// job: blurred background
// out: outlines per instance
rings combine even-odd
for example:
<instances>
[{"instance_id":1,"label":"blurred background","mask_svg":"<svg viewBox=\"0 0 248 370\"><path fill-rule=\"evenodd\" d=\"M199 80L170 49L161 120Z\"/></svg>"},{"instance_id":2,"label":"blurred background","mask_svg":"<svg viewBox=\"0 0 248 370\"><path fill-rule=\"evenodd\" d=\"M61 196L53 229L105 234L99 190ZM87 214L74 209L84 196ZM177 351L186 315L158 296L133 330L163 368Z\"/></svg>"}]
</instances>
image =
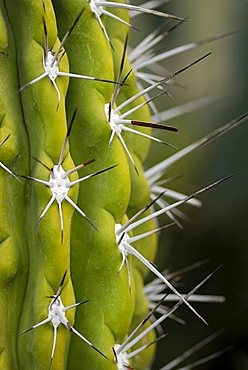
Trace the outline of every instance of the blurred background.
<instances>
[{"instance_id":1,"label":"blurred background","mask_svg":"<svg viewBox=\"0 0 248 370\"><path fill-rule=\"evenodd\" d=\"M183 221L184 229L172 228L161 236L157 263L161 270L164 266L173 271L198 261L207 260L200 268L186 274L180 284L180 292L188 292L218 265L224 265L199 292L206 294L218 294L226 296L226 304L195 304L194 306L209 323L209 327L205 326L185 308L181 309L180 314L188 323L184 326L167 321L164 330L170 334L158 347L158 356L153 368L158 369L191 346L217 330L224 328L224 333L196 355L192 357L191 361L224 348L231 344L235 348L221 357L198 368L204 370L248 370L248 241L248 163L248 120L238 127L219 138L209 145L194 152L178 163L168 172L167 176L183 176L167 185L172 189L189 194L229 174L235 174L232 178L202 196L203 207L199 209L184 205L183 210L192 221ZM206 96L216 96L222 101L209 107L167 122L180 128L177 136L167 134L163 137L181 148L228 122L234 118L248 111L248 75L247 71L248 59L248 0L170 0L160 8L165 11L189 19L168 36L162 45L164 50L231 30L240 30L236 34L169 59L163 64L168 70L173 71L211 51L209 58L174 79L185 88L175 87L171 90L172 98L164 97L159 107L160 111ZM137 24L143 24L141 32L132 33L132 45L137 44L145 35L150 33L164 21L157 17L140 15L137 19ZM172 154L172 150L155 144L146 163L146 169Z\"/></svg>"}]
</instances>

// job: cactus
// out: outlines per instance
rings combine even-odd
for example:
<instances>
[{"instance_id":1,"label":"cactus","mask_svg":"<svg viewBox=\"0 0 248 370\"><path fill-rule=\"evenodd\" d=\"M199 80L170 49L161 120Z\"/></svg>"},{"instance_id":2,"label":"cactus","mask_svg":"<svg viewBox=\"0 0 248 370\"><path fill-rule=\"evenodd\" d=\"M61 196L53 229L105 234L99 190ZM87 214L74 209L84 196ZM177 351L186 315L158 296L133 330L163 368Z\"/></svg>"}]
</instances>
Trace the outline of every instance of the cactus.
<instances>
[{"instance_id":1,"label":"cactus","mask_svg":"<svg viewBox=\"0 0 248 370\"><path fill-rule=\"evenodd\" d=\"M128 11L145 12L181 23L183 19L151 8L149 4L139 7L121 1L117 2L76 0L38 0L6 1L0 0L0 45L1 121L0 125L1 243L1 309L0 314L2 325L0 337L1 369L6 370L50 369L55 370L95 369L99 370L130 369L142 370L150 368L155 352L155 342L165 336L156 337L160 323L173 314L181 304L185 304L197 317L205 321L190 303L200 298L194 293L212 274L186 294L181 294L175 287L173 281L153 265L157 247L157 233L172 225L159 226L157 218L166 213L175 225L181 226L179 206L186 203L196 206L202 204L195 197L223 181L222 179L188 196L171 191L158 182L171 165L192 151L204 145L246 120L246 115L242 116L178 152L145 172L143 166L151 141L176 147L153 136L152 129L178 131L175 127L160 123L167 117L165 112L159 113L153 101L167 92L167 83L173 83L173 78L207 57L205 55L172 73L162 76L141 71L142 67L153 64L148 48L160 41L161 34L156 31L144 40L143 45L131 50L128 58L128 35L131 24ZM159 279L157 295L149 294L149 286L143 287L149 270ZM212 103L212 99L205 99L180 108L171 114L177 115ZM188 44L183 49L173 50L175 54L228 35L222 34L197 43ZM176 302L172 309L165 308L164 288ZM146 51L150 57L143 65L139 59ZM169 205L165 198L167 194L177 201ZM153 323L155 311L162 316ZM214 301L223 301L223 297L213 297ZM156 62L165 59L166 55L160 55Z\"/></svg>"}]
</instances>

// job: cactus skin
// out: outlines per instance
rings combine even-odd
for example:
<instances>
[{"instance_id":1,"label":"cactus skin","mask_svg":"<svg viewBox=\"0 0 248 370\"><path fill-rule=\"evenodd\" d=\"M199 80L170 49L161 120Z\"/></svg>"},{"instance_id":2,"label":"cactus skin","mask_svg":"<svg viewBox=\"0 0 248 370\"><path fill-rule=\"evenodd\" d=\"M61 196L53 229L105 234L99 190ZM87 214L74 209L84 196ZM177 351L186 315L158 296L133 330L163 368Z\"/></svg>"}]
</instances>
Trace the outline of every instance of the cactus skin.
<instances>
[{"instance_id":1,"label":"cactus skin","mask_svg":"<svg viewBox=\"0 0 248 370\"><path fill-rule=\"evenodd\" d=\"M84 309L76 314L76 326L81 332L86 333L101 350L111 356L111 348L117 343L123 341L128 330L133 311L134 299L134 285L130 296L127 284L127 271L123 269L116 280L116 274L121 262L121 257L113 238L115 223L120 223L126 211L128 203L130 190L129 164L119 140L115 138L110 148L108 146L110 131L104 113L104 104L110 103L113 87L108 85L85 83L81 81L71 80L67 98L67 109L69 118L76 105L78 108L77 121L71 136L71 153L77 164L88 158L96 158L95 171L113 164L119 164L116 168L91 182L81 184L78 201L79 206L87 212L100 230L100 233L92 232L90 225L84 222L75 213L72 229L72 278L77 300L82 300L82 293L91 300ZM111 50L97 22L87 5L83 15L67 43L66 48L70 62L70 67L72 71L76 70L83 74L91 73L91 75L113 79L112 56ZM58 23L63 35L82 7L82 1L54 2ZM97 358L90 348L84 348L84 357L83 361L85 368L110 369L115 369L116 365L112 362L107 363L104 359ZM130 163L130 170L132 178L131 187L135 189L136 178L144 184L140 189L145 189L142 201L139 200L138 207L145 205L150 197L142 172L140 163L138 163L140 177L135 174ZM76 338L72 338L70 350L69 368L74 369L77 363L77 359L83 348ZM127 30L124 25L124 39L115 41L115 36L111 35L116 53L119 56L116 61L115 76L117 76ZM134 76L127 81L132 95L138 91L136 86ZM92 55L97 60L101 60L101 64L92 64ZM92 36L93 31L97 40L96 46L92 41ZM145 107L144 119L149 120L147 109ZM142 139L143 145L148 146L146 139ZM79 45L85 45L79 51ZM131 68L127 64L125 71ZM108 72L104 70L108 65Z\"/></svg>"},{"instance_id":2,"label":"cactus skin","mask_svg":"<svg viewBox=\"0 0 248 370\"><path fill-rule=\"evenodd\" d=\"M57 93L48 77L30 86L19 94L15 92L25 84L43 73L44 37L43 17L47 30L49 47L57 50L60 40L83 8L83 14L66 44L66 53L60 64L61 70L84 74L114 80L117 75L126 35L128 30L126 26L120 27L117 33L109 31L116 51L112 51L87 3L83 1L45 1L45 13L42 1L30 0L15 2L1 0L1 31L0 49L1 82L6 92L0 99L2 120L1 127L1 140L10 133L10 138L1 149L0 158L15 173L49 181L49 173L33 156L50 168L57 164L69 122L75 109L77 113L70 139L70 152L67 146L64 160L62 164L64 170L68 170L89 159L97 160L83 171L83 175L115 165L114 169L70 189L69 195L97 226L98 232L66 203L62 204L64 220L64 234L61 240L59 212L56 201L36 227L36 223L51 197L51 191L41 184L22 179L21 184L1 169L1 252L4 256L1 260L1 300L7 303L1 307L1 317L6 329L1 332L1 370L48 369L53 341L53 329L50 323L21 336L16 334L47 318L48 303L47 297L57 291L61 278L67 269L67 274L61 296L65 306L87 299L91 301L77 310L74 323L75 310L68 311L67 316L71 324L105 354L109 357L107 361L63 327L59 326L55 352L51 369L56 370L81 368L86 369L117 369L112 350L115 344L123 341L136 321L142 319L147 311L147 304L142 292L143 278L147 272L130 257L132 284L130 294L126 267L116 276L122 258L115 241L115 224L122 222L126 214L130 216L146 204L149 198L149 189L143 174L142 165L149 147L149 141L143 138L134 138L129 133L126 138L139 172L138 177L117 137L108 149L110 131L104 112L104 104L110 102L115 87L111 84L80 80L69 81L66 77L56 79L62 98L57 111ZM137 92L135 77L131 75L128 80L128 87L124 87L119 97L119 102ZM142 245L142 252L151 260L155 254L156 237L150 237ZM149 349L142 354L144 364L137 365L137 369L148 367L154 349ZM139 119L149 120L148 107L139 110ZM124 18L129 19L126 10L116 10ZM3 217L10 208L13 213L12 217ZM14 316L6 319L8 311L15 312ZM146 232L154 226L152 222L145 227ZM79 177L75 173L69 177L71 181ZM125 71L131 68L126 61ZM111 27L111 22L106 21L107 27ZM142 310L136 305L142 303ZM135 104L140 104L141 98Z\"/></svg>"},{"instance_id":3,"label":"cactus skin","mask_svg":"<svg viewBox=\"0 0 248 370\"><path fill-rule=\"evenodd\" d=\"M49 191L41 184L28 184L27 219L27 224L29 259L29 273L24 302L23 303L19 331L27 328L47 317L47 295L54 294L65 271L70 269L70 226L73 209L69 206L63 204L63 210L66 221L63 246L61 240L59 217L56 203L51 208L35 231L35 223L51 196ZM62 145L66 132L66 119L64 103L64 98L68 83L67 79L57 82L62 92L62 99L59 110L56 112L57 96L49 80L45 79L22 92L19 96L23 109L23 115L28 134L30 155L37 158L50 167L57 163ZM16 45L23 45L16 48L20 86L38 75L42 70L44 35L42 17L44 12L42 2L31 1L17 3L11 2L6 3L10 24L16 24L13 28ZM48 367L51 353L53 334L52 327L49 324L18 338L19 369L44 369ZM54 360L53 369L66 369L66 356L70 335L64 328L59 328L57 347ZM47 24L49 39L49 43L58 45L56 25L52 5L47 2L45 20ZM47 180L49 176L48 171L34 161L31 161L29 174L24 170L18 171L26 175L30 175ZM62 296L65 306L74 303L74 295L71 283L69 279L65 284ZM75 167L68 153L63 164L65 170ZM76 202L76 188L75 187L70 195ZM73 321L72 311L68 313L68 317ZM66 57L62 67L67 68ZM20 15L16 20L16 11Z\"/></svg>"},{"instance_id":4,"label":"cactus skin","mask_svg":"<svg viewBox=\"0 0 248 370\"><path fill-rule=\"evenodd\" d=\"M17 334L27 278L28 255L26 234L23 225L25 225L26 217L24 185L19 183L5 171L1 168L0 173L0 198L1 210L0 233L0 298L2 303L0 310L1 329L0 336L0 369L18 369L18 362L16 350L17 342ZM20 172L26 172L28 169L28 148L27 135L22 117L21 106L16 91L18 88L14 41L7 21L6 12L1 0L0 15L0 85L1 90L0 103L0 115L1 119L0 130L0 142L10 134L9 138L0 149L0 160L13 171ZM23 221L21 224L19 220Z\"/></svg>"}]
</instances>

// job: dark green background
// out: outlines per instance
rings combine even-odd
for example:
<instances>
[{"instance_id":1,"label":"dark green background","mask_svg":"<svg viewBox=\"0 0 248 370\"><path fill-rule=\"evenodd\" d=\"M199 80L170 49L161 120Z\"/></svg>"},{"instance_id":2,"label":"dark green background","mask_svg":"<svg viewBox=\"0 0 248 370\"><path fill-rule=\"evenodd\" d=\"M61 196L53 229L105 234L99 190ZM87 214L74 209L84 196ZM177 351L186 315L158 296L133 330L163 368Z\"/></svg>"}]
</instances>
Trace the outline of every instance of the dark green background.
<instances>
[{"instance_id":1,"label":"dark green background","mask_svg":"<svg viewBox=\"0 0 248 370\"><path fill-rule=\"evenodd\" d=\"M165 328L170 334L159 347L159 355L153 369L158 369L164 364L190 346L220 328L225 328L225 333L194 358L198 358L231 344L235 346L234 350L219 359L200 367L200 369L237 370L248 370L248 324L247 319L248 297L248 245L247 241L248 219L247 213L248 207L248 121L199 151L193 153L174 167L169 176L184 175L169 186L176 190L189 193L233 172L234 176L227 182L212 190L202 197L203 209L183 208L193 221L184 223L183 231L176 228L169 230L162 236L158 262L160 268L167 267L174 270L200 260L209 259L208 263L198 270L191 272L184 279L180 290L187 292L217 266L223 264L221 270L201 289L200 293L221 294L226 295L226 303L222 305L198 304L194 305L210 324L207 328L185 308L181 309L181 316L187 319L188 324L184 327L172 322L167 322ZM203 62L177 78L187 89L174 89L172 101L164 97L161 103L161 110L204 96L213 95L224 99L221 103L169 122L181 130L176 136L163 135L181 148L248 110L248 75L247 71L248 57L248 2L244 0L175 0L167 3L163 9L176 15L189 18L188 22L181 26L166 39L163 48L170 48L192 41L201 39L224 31L240 29L238 34L170 59L164 64L171 72L210 51L212 55ZM143 24L142 33L132 36L133 45L162 22L156 17L141 16L136 20L139 27ZM170 154L170 149L165 149L155 144L146 163L147 167Z\"/></svg>"}]
</instances>

